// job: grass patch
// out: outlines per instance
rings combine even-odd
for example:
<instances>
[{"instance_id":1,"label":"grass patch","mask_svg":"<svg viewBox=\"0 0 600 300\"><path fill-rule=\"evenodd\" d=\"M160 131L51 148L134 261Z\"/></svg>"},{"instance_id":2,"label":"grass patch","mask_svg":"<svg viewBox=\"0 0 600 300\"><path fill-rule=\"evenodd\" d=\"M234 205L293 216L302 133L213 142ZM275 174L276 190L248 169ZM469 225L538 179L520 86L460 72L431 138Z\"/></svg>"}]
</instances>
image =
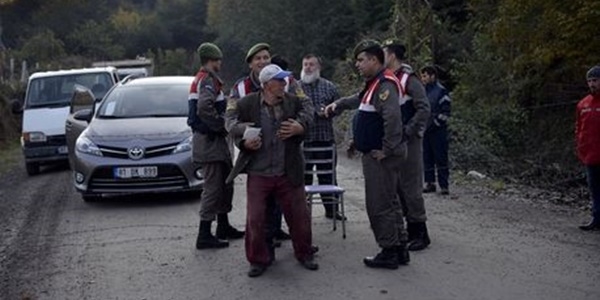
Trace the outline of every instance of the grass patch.
<instances>
[{"instance_id":1,"label":"grass patch","mask_svg":"<svg viewBox=\"0 0 600 300\"><path fill-rule=\"evenodd\" d=\"M21 156L22 156L20 144L17 140L13 142L10 142L0 146L0 174L3 174L8 171L12 169L19 161Z\"/></svg>"}]
</instances>

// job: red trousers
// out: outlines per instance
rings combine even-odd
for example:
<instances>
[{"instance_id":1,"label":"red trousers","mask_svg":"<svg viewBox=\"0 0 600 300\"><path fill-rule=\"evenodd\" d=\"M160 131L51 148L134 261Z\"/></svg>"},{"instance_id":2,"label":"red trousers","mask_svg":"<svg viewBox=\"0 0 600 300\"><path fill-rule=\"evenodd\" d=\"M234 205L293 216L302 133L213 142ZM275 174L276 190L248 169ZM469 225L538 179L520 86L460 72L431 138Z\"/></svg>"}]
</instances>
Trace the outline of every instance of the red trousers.
<instances>
[{"instance_id":1,"label":"red trousers","mask_svg":"<svg viewBox=\"0 0 600 300\"><path fill-rule=\"evenodd\" d=\"M267 244L265 235L266 231L266 210L267 200L270 195L274 196L282 211L289 229L296 258L301 261L306 259L312 255L312 235L310 215L307 204L303 185L295 186L290 183L286 176L275 176L271 177L249 174L247 178L247 214L246 223L245 246L247 260L252 264L268 265L270 261L269 247Z\"/></svg>"}]
</instances>

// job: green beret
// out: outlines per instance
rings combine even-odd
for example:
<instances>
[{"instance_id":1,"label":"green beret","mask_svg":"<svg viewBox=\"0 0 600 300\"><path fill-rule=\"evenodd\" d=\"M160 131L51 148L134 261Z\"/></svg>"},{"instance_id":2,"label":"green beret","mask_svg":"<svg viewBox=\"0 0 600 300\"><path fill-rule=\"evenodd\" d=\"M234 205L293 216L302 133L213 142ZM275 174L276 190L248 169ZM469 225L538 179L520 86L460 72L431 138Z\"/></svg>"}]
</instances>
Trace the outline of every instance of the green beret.
<instances>
[{"instance_id":1,"label":"green beret","mask_svg":"<svg viewBox=\"0 0 600 300\"><path fill-rule=\"evenodd\" d=\"M396 46L400 46L404 47L404 46L400 41L399 39L394 38L390 38L385 40L382 42L382 47Z\"/></svg>"},{"instance_id":2,"label":"green beret","mask_svg":"<svg viewBox=\"0 0 600 300\"><path fill-rule=\"evenodd\" d=\"M395 54L398 59L403 60L405 57L406 48L400 41L400 40L394 38L390 38L382 42L382 47L384 48L389 47Z\"/></svg>"},{"instance_id":3,"label":"green beret","mask_svg":"<svg viewBox=\"0 0 600 300\"><path fill-rule=\"evenodd\" d=\"M254 55L263 50L271 51L270 50L270 45L266 43L257 43L248 50L246 57L246 62L249 63L252 59Z\"/></svg>"},{"instance_id":4,"label":"green beret","mask_svg":"<svg viewBox=\"0 0 600 300\"><path fill-rule=\"evenodd\" d=\"M382 48L381 47L380 43L374 40L373 40L367 39L369 40L364 40L357 44L354 49L353 53L355 58L362 52L372 49L378 48Z\"/></svg>"},{"instance_id":5,"label":"green beret","mask_svg":"<svg viewBox=\"0 0 600 300\"><path fill-rule=\"evenodd\" d=\"M223 55L220 49L215 44L206 42L207 43L203 43L198 47L197 51L201 59L202 58L213 59L215 60L222 59Z\"/></svg>"}]
</instances>

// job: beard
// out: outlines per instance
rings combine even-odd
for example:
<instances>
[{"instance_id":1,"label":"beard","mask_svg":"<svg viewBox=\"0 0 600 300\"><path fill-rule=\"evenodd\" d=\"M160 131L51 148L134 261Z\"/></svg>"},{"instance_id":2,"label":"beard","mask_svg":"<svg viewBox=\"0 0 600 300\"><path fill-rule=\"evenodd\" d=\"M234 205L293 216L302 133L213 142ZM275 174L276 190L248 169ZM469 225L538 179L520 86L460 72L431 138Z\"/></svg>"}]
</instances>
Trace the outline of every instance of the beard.
<instances>
[{"instance_id":1,"label":"beard","mask_svg":"<svg viewBox=\"0 0 600 300\"><path fill-rule=\"evenodd\" d=\"M320 78L320 71L318 70L314 72L311 74L306 74L304 70L302 70L301 73L301 81L305 83L310 84L314 82L319 78Z\"/></svg>"}]
</instances>

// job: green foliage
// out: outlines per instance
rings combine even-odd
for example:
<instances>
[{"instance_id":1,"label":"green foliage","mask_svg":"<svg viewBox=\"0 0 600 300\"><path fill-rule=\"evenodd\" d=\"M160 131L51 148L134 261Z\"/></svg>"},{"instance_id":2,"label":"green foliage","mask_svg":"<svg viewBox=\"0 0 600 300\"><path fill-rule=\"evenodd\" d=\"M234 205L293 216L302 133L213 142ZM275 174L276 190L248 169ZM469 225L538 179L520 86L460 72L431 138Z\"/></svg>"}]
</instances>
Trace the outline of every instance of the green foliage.
<instances>
[{"instance_id":1,"label":"green foliage","mask_svg":"<svg viewBox=\"0 0 600 300\"><path fill-rule=\"evenodd\" d=\"M20 57L30 62L35 62L48 63L56 59L60 59L66 55L64 44L61 40L56 38L55 34L51 30L47 29L32 37L26 41L20 51L21 55Z\"/></svg>"},{"instance_id":2,"label":"green foliage","mask_svg":"<svg viewBox=\"0 0 600 300\"><path fill-rule=\"evenodd\" d=\"M206 17L206 1L184 0L160 0L157 4L156 11L157 15L157 19L160 23L160 26L171 35L169 44L162 43L162 48L173 49L179 47L190 50L194 49L199 45L201 40L211 40L215 37L205 31Z\"/></svg>"},{"instance_id":3,"label":"green foliage","mask_svg":"<svg viewBox=\"0 0 600 300\"><path fill-rule=\"evenodd\" d=\"M454 94L455 100L453 104L453 115L450 122L451 140L450 152L453 167L467 171L472 168L488 173L499 175L505 175L513 172L517 161L525 157L521 156L528 145L524 141L525 131L528 121L524 110L516 106L512 106L501 103L492 104L483 102L468 103L460 100L456 101L456 97L461 94Z\"/></svg>"},{"instance_id":4,"label":"green foliage","mask_svg":"<svg viewBox=\"0 0 600 300\"><path fill-rule=\"evenodd\" d=\"M283 0L244 1L234 0L215 0L208 3L207 25L218 35L216 42L225 53L224 70L225 78L236 78L249 69L244 60L246 51L254 44L258 42L268 42L272 47L272 52L283 56L288 59L292 70L299 70L302 56L310 52L314 53L322 57L325 63L325 74L333 73L334 60L343 58L346 49L353 46L357 29L352 8L344 1L339 0L326 2L315 0L299 1Z\"/></svg>"},{"instance_id":5,"label":"green foliage","mask_svg":"<svg viewBox=\"0 0 600 300\"><path fill-rule=\"evenodd\" d=\"M192 64L193 58L192 58L196 52L192 52L191 54L184 49L180 48L173 50L164 50L159 49L155 58L155 75L190 75L194 74L197 69L198 64Z\"/></svg>"},{"instance_id":6,"label":"green foliage","mask_svg":"<svg viewBox=\"0 0 600 300\"><path fill-rule=\"evenodd\" d=\"M4 84L0 84L0 116L2 116L0 119L0 149L3 149L6 145L17 141L20 133L20 118L12 114L10 109L11 101L19 98L18 92L15 88ZM2 162L3 158L0 154L0 163Z\"/></svg>"},{"instance_id":7,"label":"green foliage","mask_svg":"<svg viewBox=\"0 0 600 300\"><path fill-rule=\"evenodd\" d=\"M108 23L100 24L94 21L87 21L79 27L72 31L67 37L67 39L71 45L75 45L74 52L90 58L94 60L112 60L123 56L124 50L123 46L114 42L111 35L112 29Z\"/></svg>"}]
</instances>

